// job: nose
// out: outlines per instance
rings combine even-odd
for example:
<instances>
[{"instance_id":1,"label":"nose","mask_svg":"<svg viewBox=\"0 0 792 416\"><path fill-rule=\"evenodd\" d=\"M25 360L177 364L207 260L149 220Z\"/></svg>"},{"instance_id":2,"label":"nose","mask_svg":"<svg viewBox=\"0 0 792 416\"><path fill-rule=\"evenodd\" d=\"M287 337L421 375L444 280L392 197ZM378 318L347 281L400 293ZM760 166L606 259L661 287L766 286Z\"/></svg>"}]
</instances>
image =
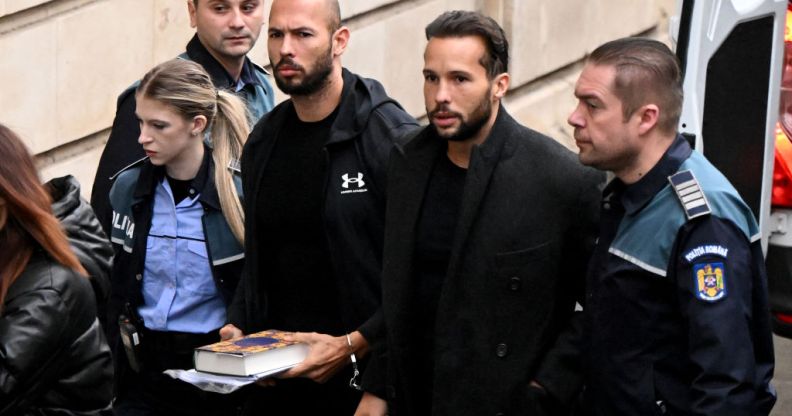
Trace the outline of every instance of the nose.
<instances>
[{"instance_id":1,"label":"nose","mask_svg":"<svg viewBox=\"0 0 792 416\"><path fill-rule=\"evenodd\" d=\"M442 80L437 81L437 86L434 99L436 103L450 103L450 93L448 83Z\"/></svg>"},{"instance_id":2,"label":"nose","mask_svg":"<svg viewBox=\"0 0 792 416\"><path fill-rule=\"evenodd\" d=\"M293 57L293 48L291 44L291 34L285 34L279 39L280 43L279 52L282 58L283 56Z\"/></svg>"},{"instance_id":3,"label":"nose","mask_svg":"<svg viewBox=\"0 0 792 416\"><path fill-rule=\"evenodd\" d=\"M582 128L584 123L583 118L580 114L580 108L581 104L579 103L578 105L568 117L567 121L570 126L577 128Z\"/></svg>"},{"instance_id":4,"label":"nose","mask_svg":"<svg viewBox=\"0 0 792 416\"><path fill-rule=\"evenodd\" d=\"M243 15L241 11L237 8L232 8L231 14L229 18L229 27L233 29L241 29L245 27L245 23L243 19L242 20Z\"/></svg>"},{"instance_id":5,"label":"nose","mask_svg":"<svg viewBox=\"0 0 792 416\"><path fill-rule=\"evenodd\" d=\"M152 140L151 136L147 133L147 128L143 126L142 128L141 126L141 132L138 139L139 144L144 145L152 141Z\"/></svg>"}]
</instances>

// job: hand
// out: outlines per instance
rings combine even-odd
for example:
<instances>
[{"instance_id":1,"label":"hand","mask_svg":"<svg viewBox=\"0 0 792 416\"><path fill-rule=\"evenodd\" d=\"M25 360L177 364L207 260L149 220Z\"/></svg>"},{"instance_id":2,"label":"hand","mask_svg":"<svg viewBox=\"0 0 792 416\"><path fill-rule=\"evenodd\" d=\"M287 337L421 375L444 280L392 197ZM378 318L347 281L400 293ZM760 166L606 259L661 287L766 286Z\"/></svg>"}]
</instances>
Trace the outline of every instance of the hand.
<instances>
[{"instance_id":1,"label":"hand","mask_svg":"<svg viewBox=\"0 0 792 416\"><path fill-rule=\"evenodd\" d=\"M385 416L387 413L387 405L386 401L368 392L364 392L358 407L354 415L355 416Z\"/></svg>"},{"instance_id":2,"label":"hand","mask_svg":"<svg viewBox=\"0 0 792 416\"><path fill-rule=\"evenodd\" d=\"M227 324L219 330L220 339L224 341L226 340L239 338L243 336L243 332L232 324Z\"/></svg>"},{"instance_id":3,"label":"hand","mask_svg":"<svg viewBox=\"0 0 792 416\"><path fill-rule=\"evenodd\" d=\"M367 351L368 343L359 332L355 331L349 335L353 346L349 346L346 335L335 337L326 334L310 333L294 333L285 337L287 340L306 343L310 348L309 354L304 361L286 372L277 377L282 378L305 377L320 383L324 383L350 362L350 353L363 355Z\"/></svg>"}]
</instances>

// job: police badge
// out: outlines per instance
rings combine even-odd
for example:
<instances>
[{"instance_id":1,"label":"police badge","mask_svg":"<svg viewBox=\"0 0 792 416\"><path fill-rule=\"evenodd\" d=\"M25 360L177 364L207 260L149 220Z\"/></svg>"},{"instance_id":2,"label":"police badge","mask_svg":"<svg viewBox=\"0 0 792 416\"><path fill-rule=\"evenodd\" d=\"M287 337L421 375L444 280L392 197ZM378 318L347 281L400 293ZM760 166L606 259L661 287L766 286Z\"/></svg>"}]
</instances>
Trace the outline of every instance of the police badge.
<instances>
[{"instance_id":1,"label":"police badge","mask_svg":"<svg viewBox=\"0 0 792 416\"><path fill-rule=\"evenodd\" d=\"M725 268L723 263L699 263L694 265L693 272L697 290L697 297L702 300L709 302L714 302L723 298L726 296L725 277Z\"/></svg>"}]
</instances>

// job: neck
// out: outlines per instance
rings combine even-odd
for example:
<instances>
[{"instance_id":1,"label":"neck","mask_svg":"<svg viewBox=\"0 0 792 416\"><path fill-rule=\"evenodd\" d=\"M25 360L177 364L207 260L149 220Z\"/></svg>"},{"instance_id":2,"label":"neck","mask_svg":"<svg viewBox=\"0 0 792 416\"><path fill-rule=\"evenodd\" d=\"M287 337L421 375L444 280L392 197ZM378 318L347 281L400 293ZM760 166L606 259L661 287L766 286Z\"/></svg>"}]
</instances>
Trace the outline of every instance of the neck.
<instances>
[{"instance_id":1,"label":"neck","mask_svg":"<svg viewBox=\"0 0 792 416\"><path fill-rule=\"evenodd\" d=\"M622 169L614 170L614 175L627 185L635 183L644 177L660 160L674 141L675 136L658 135L654 135L646 140L646 144L633 159L629 165Z\"/></svg>"},{"instance_id":2,"label":"neck","mask_svg":"<svg viewBox=\"0 0 792 416\"><path fill-rule=\"evenodd\" d=\"M199 146L193 146L184 150L180 155L169 162L166 166L166 172L171 178L179 180L189 180L195 178L202 163L205 150L202 141L202 136L198 140Z\"/></svg>"},{"instance_id":3,"label":"neck","mask_svg":"<svg viewBox=\"0 0 792 416\"><path fill-rule=\"evenodd\" d=\"M474 147L483 143L489 135L493 127L499 111L500 102L496 101L493 105L490 117L486 124L472 137L463 141L448 141L448 146L447 153L449 160L457 166L466 169L469 167L471 154Z\"/></svg>"},{"instance_id":4,"label":"neck","mask_svg":"<svg viewBox=\"0 0 792 416\"><path fill-rule=\"evenodd\" d=\"M204 47L209 53L225 70L236 82L240 79L245 60L245 56L237 57L227 57L221 56L211 49L204 46Z\"/></svg>"},{"instance_id":5,"label":"neck","mask_svg":"<svg viewBox=\"0 0 792 416\"><path fill-rule=\"evenodd\" d=\"M291 96L294 107L299 119L304 122L314 122L323 120L333 112L340 103L343 90L343 79L340 67L336 66L328 78L327 82L323 88L313 94L307 95L295 95Z\"/></svg>"}]
</instances>

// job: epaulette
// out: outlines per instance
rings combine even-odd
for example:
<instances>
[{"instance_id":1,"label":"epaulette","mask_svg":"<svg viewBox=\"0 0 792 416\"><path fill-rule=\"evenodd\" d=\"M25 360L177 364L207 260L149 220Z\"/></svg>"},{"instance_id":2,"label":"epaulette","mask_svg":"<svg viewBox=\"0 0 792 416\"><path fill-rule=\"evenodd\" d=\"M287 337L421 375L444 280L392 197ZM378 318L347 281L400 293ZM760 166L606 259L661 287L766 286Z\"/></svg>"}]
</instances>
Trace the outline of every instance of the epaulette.
<instances>
[{"instance_id":1,"label":"epaulette","mask_svg":"<svg viewBox=\"0 0 792 416\"><path fill-rule=\"evenodd\" d=\"M117 172L109 178L110 181L114 181L118 175L132 168L142 165L148 158L148 156L144 156L144 157L124 167Z\"/></svg>"},{"instance_id":2,"label":"epaulette","mask_svg":"<svg viewBox=\"0 0 792 416\"><path fill-rule=\"evenodd\" d=\"M241 174L241 164L239 160L235 158L231 158L228 163L227 168L234 173Z\"/></svg>"},{"instance_id":3,"label":"epaulette","mask_svg":"<svg viewBox=\"0 0 792 416\"><path fill-rule=\"evenodd\" d=\"M686 170L667 177L678 198L682 206L688 220L710 214L711 210L705 196L700 187L698 182L693 174L691 170Z\"/></svg>"}]
</instances>

